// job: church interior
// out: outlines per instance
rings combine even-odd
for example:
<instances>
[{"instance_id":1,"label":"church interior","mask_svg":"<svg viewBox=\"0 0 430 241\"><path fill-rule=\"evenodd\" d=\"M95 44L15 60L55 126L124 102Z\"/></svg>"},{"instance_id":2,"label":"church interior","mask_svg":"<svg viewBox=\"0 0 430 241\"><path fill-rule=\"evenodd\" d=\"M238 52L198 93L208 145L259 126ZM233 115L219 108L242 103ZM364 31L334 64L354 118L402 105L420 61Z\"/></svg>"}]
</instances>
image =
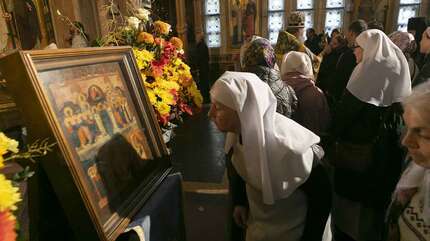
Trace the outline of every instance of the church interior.
<instances>
[{"instance_id":1,"label":"church interior","mask_svg":"<svg viewBox=\"0 0 430 241\"><path fill-rule=\"evenodd\" d=\"M430 0L0 0L0 241L96 241L202 241L430 241Z\"/></svg>"}]
</instances>

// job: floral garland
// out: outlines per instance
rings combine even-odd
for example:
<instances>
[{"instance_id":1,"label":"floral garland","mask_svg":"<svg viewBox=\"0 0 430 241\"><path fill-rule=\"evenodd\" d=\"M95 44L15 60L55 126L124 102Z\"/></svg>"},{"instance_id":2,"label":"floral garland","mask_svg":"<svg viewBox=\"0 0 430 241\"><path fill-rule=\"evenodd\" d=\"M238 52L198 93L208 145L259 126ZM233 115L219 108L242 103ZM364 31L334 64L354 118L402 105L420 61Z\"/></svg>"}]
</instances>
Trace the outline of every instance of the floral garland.
<instances>
[{"instance_id":1,"label":"floral garland","mask_svg":"<svg viewBox=\"0 0 430 241\"><path fill-rule=\"evenodd\" d=\"M99 46L126 45L133 46L133 51L136 58L137 64L142 76L148 97L155 111L158 121L163 129L168 128L170 123L182 120L182 114L192 115L201 109L203 98L191 74L190 67L185 63L183 45L182 40L176 37L172 37L167 40L171 30L171 25L162 21L156 21L152 23L149 10L144 9L130 9L134 16L126 18L119 17L123 21L119 25L117 20L111 21L110 32L99 41ZM113 12L113 6L107 7Z\"/></svg>"},{"instance_id":2,"label":"floral garland","mask_svg":"<svg viewBox=\"0 0 430 241\"><path fill-rule=\"evenodd\" d=\"M8 180L5 175L1 173L2 170L7 162L17 159L29 159L33 161L35 160L32 158L43 156L47 154L55 144L49 144L47 140L37 141L33 144L27 147L27 151L23 152L19 152L18 145L19 144L16 140L8 138L2 131L0 134L0 241L15 241L17 236L16 231L17 225L15 216L13 212L17 210L17 203L21 201L21 197L18 186L16 187L19 181L23 181L32 176L27 167L22 173L19 173L15 176L20 178L14 180Z\"/></svg>"}]
</instances>

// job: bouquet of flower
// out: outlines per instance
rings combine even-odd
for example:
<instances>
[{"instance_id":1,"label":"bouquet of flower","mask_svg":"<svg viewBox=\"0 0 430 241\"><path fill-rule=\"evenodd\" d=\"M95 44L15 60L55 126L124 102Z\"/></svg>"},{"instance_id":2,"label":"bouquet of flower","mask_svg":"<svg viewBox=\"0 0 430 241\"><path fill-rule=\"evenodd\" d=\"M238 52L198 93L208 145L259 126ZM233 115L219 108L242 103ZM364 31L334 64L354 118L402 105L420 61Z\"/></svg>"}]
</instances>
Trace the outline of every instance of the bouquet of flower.
<instances>
[{"instance_id":1,"label":"bouquet of flower","mask_svg":"<svg viewBox=\"0 0 430 241\"><path fill-rule=\"evenodd\" d=\"M29 171L29 167L26 167L21 173L15 173L12 180L8 180L4 174L1 174L1 170L6 165L4 164L13 160L24 159L28 159L34 162L34 158L46 155L55 144L49 144L47 140L37 141L33 144L27 147L27 151L23 152L19 152L18 143L16 140L8 138L3 132L0 132L0 241L12 241L16 240L16 226L17 228L16 219L14 213L17 209L16 205L21 199L18 186L19 182L23 181L32 176L33 172Z\"/></svg>"},{"instance_id":2,"label":"bouquet of flower","mask_svg":"<svg viewBox=\"0 0 430 241\"><path fill-rule=\"evenodd\" d=\"M123 17L114 9L114 5L107 5L108 9L112 12L112 16L120 16L113 19L110 23L110 30L108 34L98 41L100 46L109 46L128 45L133 46L133 51L148 95L151 103L154 109L161 127L165 129L172 125L171 123L182 119L181 116L184 113L191 115L200 110L203 100L202 96L195 82L192 77L189 66L185 63L183 45L182 40L176 37L169 38L171 30L171 26L165 22L159 21L152 22L149 11L145 9L131 9L131 17Z\"/></svg>"}]
</instances>

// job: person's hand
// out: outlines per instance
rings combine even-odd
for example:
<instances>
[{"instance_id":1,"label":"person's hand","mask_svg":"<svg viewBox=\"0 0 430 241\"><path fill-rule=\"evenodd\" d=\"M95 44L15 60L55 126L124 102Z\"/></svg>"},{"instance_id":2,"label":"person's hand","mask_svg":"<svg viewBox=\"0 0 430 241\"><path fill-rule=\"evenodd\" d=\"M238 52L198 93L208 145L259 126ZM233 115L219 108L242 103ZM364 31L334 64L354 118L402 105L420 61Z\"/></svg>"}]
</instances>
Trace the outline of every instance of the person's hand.
<instances>
[{"instance_id":1,"label":"person's hand","mask_svg":"<svg viewBox=\"0 0 430 241\"><path fill-rule=\"evenodd\" d=\"M247 207L243 206L235 206L233 212L233 216L235 223L239 226L246 229L248 217L248 211Z\"/></svg>"},{"instance_id":2,"label":"person's hand","mask_svg":"<svg viewBox=\"0 0 430 241\"><path fill-rule=\"evenodd\" d=\"M332 48L328 43L324 48L320 55L323 56L324 56L331 53L332 52Z\"/></svg>"}]
</instances>

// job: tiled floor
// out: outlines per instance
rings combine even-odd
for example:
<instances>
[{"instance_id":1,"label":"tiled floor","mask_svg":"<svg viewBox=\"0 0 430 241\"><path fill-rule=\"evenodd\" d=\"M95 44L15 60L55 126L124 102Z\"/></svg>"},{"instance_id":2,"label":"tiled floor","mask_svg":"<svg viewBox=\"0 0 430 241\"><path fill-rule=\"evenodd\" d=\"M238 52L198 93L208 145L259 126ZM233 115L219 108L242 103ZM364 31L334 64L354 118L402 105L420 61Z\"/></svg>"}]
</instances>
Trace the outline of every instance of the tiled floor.
<instances>
[{"instance_id":1,"label":"tiled floor","mask_svg":"<svg viewBox=\"0 0 430 241\"><path fill-rule=\"evenodd\" d=\"M228 226L228 197L227 184L225 174L225 164L223 148L224 140L224 135L216 130L216 126L207 118L208 106L206 106L202 112L191 118L186 119L184 123L175 131L176 135L171 146L173 153L173 164L174 168L182 173L184 181L185 217L187 237L187 241L226 241L228 234L227 230Z\"/></svg>"}]
</instances>

